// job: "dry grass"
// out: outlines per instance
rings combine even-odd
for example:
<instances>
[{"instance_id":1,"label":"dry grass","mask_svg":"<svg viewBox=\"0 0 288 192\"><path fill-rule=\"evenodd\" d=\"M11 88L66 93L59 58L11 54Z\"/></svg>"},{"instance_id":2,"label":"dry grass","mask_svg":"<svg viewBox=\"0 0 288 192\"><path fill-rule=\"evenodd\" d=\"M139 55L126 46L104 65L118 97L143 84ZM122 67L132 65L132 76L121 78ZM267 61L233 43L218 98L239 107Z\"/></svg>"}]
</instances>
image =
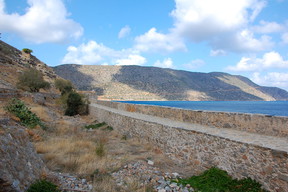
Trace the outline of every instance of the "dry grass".
<instances>
[{"instance_id":1,"label":"dry grass","mask_svg":"<svg viewBox=\"0 0 288 192\"><path fill-rule=\"evenodd\" d=\"M108 130L104 127L90 131L85 130L83 126L96 123L95 122L92 116L74 117L69 117L61 116L59 112L54 112L57 116L57 118L51 116L48 105L43 106L32 106L33 111L52 126L54 131L32 130L42 137L42 141L34 141L37 152L43 154L44 159L49 169L51 170L69 173L79 174L89 179L96 172L100 172L93 184L95 191L121 191L126 192L134 191L143 192L152 191L151 187L147 186L143 186L136 180L132 180L127 183L127 188L123 189L118 187L112 177L107 174L118 170L125 165L131 162L150 159L154 161L156 165L163 168L172 167L174 166L163 154L161 150L155 148L149 143L135 138L123 139L123 135L114 130Z\"/></svg>"},{"instance_id":2,"label":"dry grass","mask_svg":"<svg viewBox=\"0 0 288 192\"><path fill-rule=\"evenodd\" d=\"M31 111L37 115L41 120L48 122L48 121L52 121L52 119L49 115L47 111L48 109L42 106L32 106L31 109Z\"/></svg>"}]
</instances>

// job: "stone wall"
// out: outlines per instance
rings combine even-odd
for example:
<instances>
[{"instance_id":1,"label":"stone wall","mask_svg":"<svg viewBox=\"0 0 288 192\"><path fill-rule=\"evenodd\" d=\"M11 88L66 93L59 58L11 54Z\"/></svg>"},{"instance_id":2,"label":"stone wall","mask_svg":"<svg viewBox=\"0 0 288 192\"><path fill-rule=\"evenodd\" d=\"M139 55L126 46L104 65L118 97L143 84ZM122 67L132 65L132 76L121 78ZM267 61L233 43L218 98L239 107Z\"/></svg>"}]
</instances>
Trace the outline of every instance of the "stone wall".
<instances>
[{"instance_id":1,"label":"stone wall","mask_svg":"<svg viewBox=\"0 0 288 192\"><path fill-rule=\"evenodd\" d=\"M257 114L249 114L226 112L220 112L198 111L188 110L175 108L163 107L148 105L139 105L123 103L116 102L102 101L97 101L97 103L114 108L132 112L142 113L144 114L166 118L178 121L193 123L221 128L226 128L266 135L285 137L288 137L288 117L284 117L272 116Z\"/></svg>"},{"instance_id":2,"label":"stone wall","mask_svg":"<svg viewBox=\"0 0 288 192\"><path fill-rule=\"evenodd\" d=\"M0 121L0 185L0 192L22 192L26 191L29 186L47 172L47 168L40 157L36 152L33 145L29 140L29 136L24 127L18 125L14 126L8 125L11 119L7 118L2 118Z\"/></svg>"},{"instance_id":3,"label":"stone wall","mask_svg":"<svg viewBox=\"0 0 288 192\"><path fill-rule=\"evenodd\" d=\"M250 177L261 183L267 190L281 192L288 191L288 151L285 138L278 139L284 141L283 151L280 147L266 147L265 143L257 144L249 142L245 142L245 138L241 140L237 140L229 137L223 137L217 136L213 133L190 130L172 125L159 123L154 120L152 116L141 115L147 119L137 118L137 111L146 107L144 106L136 105L128 105L120 103L100 102L99 103L111 106L109 108L102 105L95 105L91 104L90 109L91 114L95 116L100 121L104 121L121 133L133 137L138 137L149 141L159 148L172 159L186 166L193 167L196 175L212 166L216 166L226 171L236 178ZM277 137L267 136L262 136L271 139L276 139L275 142L278 142ZM125 109L124 113L117 109ZM173 109L171 113L175 113L176 109ZM253 136L257 134L246 133ZM133 111L133 113L126 111Z\"/></svg>"}]
</instances>

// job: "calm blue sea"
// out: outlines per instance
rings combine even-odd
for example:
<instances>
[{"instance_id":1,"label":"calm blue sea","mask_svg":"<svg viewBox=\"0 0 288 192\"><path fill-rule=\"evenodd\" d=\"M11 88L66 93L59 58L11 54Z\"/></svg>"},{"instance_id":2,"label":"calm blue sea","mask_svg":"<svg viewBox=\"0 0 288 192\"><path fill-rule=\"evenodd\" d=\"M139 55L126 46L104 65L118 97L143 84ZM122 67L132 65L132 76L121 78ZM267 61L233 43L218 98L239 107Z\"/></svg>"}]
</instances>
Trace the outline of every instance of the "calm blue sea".
<instances>
[{"instance_id":1,"label":"calm blue sea","mask_svg":"<svg viewBox=\"0 0 288 192\"><path fill-rule=\"evenodd\" d=\"M217 111L224 112L232 112L249 113L264 114L274 116L288 116L288 101L121 101L121 102L137 104L154 105L162 106L179 108L195 110Z\"/></svg>"}]
</instances>

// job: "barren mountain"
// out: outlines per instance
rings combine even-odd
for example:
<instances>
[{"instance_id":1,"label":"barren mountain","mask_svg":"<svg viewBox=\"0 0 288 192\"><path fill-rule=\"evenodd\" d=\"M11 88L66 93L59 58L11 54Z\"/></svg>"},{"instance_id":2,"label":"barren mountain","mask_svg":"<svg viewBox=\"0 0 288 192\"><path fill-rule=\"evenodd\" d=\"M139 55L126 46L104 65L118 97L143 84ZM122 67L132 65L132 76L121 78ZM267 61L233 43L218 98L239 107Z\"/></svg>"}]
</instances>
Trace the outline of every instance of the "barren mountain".
<instances>
[{"instance_id":1,"label":"barren mountain","mask_svg":"<svg viewBox=\"0 0 288 192\"><path fill-rule=\"evenodd\" d=\"M128 66L113 66L83 65L67 64L54 67L56 74L71 81L79 90L95 90L97 95L101 98L105 99L130 100L264 100L268 101L279 100L288 100L288 92L278 88L260 86L254 83L249 79L242 76L237 76L224 73L215 72L211 73L198 73L178 70L166 69L154 67Z\"/></svg>"}]
</instances>

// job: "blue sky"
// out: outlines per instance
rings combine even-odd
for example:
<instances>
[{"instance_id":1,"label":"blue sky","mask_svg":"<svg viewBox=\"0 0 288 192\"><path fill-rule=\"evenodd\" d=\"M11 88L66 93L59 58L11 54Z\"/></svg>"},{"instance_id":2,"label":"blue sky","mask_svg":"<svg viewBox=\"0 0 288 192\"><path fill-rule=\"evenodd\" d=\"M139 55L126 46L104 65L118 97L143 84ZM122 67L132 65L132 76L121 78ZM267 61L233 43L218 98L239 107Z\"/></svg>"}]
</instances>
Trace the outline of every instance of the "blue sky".
<instances>
[{"instance_id":1,"label":"blue sky","mask_svg":"<svg viewBox=\"0 0 288 192\"><path fill-rule=\"evenodd\" d=\"M143 1L127 0L34 0L0 0L0 30L2 40L20 49L29 48L33 50L33 54L50 66L69 63L96 65L130 65L153 66L200 72L212 72L216 71L245 76L261 85L282 87L288 91L288 0L243 0L239 1L223 0L147 0Z\"/></svg>"}]
</instances>

